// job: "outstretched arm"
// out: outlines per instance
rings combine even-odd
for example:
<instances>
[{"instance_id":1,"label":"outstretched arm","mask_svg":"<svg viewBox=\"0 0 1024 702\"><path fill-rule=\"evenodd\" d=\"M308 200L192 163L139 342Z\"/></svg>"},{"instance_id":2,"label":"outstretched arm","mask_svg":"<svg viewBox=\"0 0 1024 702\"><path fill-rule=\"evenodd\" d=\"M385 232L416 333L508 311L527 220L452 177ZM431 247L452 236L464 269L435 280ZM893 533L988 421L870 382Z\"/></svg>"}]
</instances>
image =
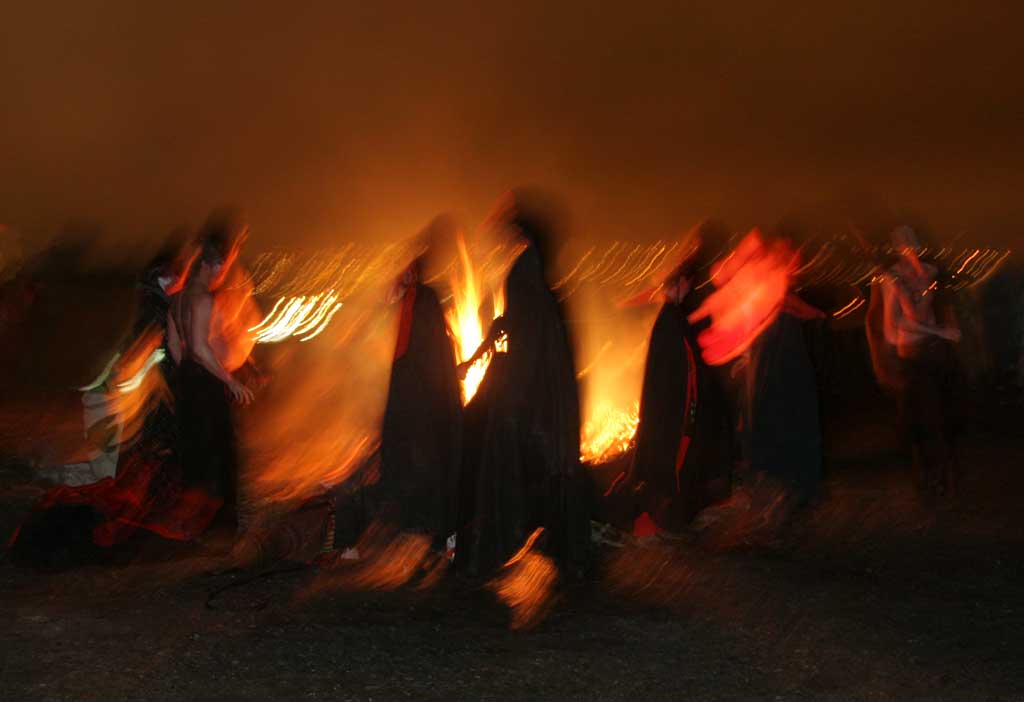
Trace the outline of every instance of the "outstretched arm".
<instances>
[{"instance_id":1,"label":"outstretched arm","mask_svg":"<svg viewBox=\"0 0 1024 702\"><path fill-rule=\"evenodd\" d=\"M464 376L468 369L487 353L491 351L501 336L506 332L505 325L505 320L503 316L499 316L493 320L484 341L480 344L472 356L468 359L459 365L459 370L460 376Z\"/></svg>"}]
</instances>

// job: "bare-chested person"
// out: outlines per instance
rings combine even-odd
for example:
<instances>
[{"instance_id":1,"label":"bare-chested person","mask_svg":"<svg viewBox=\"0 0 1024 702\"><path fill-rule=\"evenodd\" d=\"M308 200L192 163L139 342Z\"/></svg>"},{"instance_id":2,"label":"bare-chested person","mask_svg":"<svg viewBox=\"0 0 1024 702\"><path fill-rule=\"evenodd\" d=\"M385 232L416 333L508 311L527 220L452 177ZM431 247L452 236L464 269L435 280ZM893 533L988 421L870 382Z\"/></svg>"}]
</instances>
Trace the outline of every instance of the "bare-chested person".
<instances>
[{"instance_id":1,"label":"bare-chested person","mask_svg":"<svg viewBox=\"0 0 1024 702\"><path fill-rule=\"evenodd\" d=\"M179 449L184 481L188 488L199 488L223 502L218 518L220 524L237 525L236 503L237 456L229 396L241 404L247 404L253 400L253 392L225 367L215 350L216 340L211 324L214 313L214 289L224 277L234 258L227 231L208 230L202 241L200 250L181 291L172 300L168 321L168 346L172 356L179 365L175 393Z\"/></svg>"},{"instance_id":2,"label":"bare-chested person","mask_svg":"<svg viewBox=\"0 0 1024 702\"><path fill-rule=\"evenodd\" d=\"M916 472L923 481L925 489L942 495L953 490L955 477L954 428L951 424L951 398L949 394L949 343L959 341L960 333L957 328L938 323L935 302L938 285L938 268L920 259L921 244L912 228L903 226L892 232L892 243L898 255L896 263L887 270L882 282L885 341L897 351L900 371L898 381L901 420L908 437Z\"/></svg>"}]
</instances>

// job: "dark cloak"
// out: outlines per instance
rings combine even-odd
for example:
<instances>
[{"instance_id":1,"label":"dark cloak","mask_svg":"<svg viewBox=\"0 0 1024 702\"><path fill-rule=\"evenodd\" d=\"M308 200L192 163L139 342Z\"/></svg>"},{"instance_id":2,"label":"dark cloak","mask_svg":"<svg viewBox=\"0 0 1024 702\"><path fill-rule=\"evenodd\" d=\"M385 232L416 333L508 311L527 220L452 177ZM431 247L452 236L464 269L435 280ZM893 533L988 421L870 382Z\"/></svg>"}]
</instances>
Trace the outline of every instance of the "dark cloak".
<instances>
[{"instance_id":1,"label":"dark cloak","mask_svg":"<svg viewBox=\"0 0 1024 702\"><path fill-rule=\"evenodd\" d=\"M545 282L540 257L532 244L518 257L506 280L506 312L500 321L507 334L507 352L494 354L486 376L466 411L465 440L466 449L460 491L460 527L456 557L458 566L470 572L483 573L495 570L515 553L538 527L546 530L536 544L576 575L585 569L589 542L589 518L579 453L579 404L574 365L568 334L557 300Z\"/></svg>"},{"instance_id":2,"label":"dark cloak","mask_svg":"<svg viewBox=\"0 0 1024 702\"><path fill-rule=\"evenodd\" d=\"M659 528L678 532L702 509L728 496L732 468L730 419L725 395L718 378L702 359L694 330L687 319L691 305L668 302L661 309L651 332L640 401L639 422L633 445L631 464L607 494L608 511L619 528L630 529L635 518L646 512Z\"/></svg>"},{"instance_id":3,"label":"dark cloak","mask_svg":"<svg viewBox=\"0 0 1024 702\"><path fill-rule=\"evenodd\" d=\"M380 481L371 492L373 504L371 508L377 517L402 529L426 532L434 537L436 546L443 548L447 537L456 531L456 514L458 475L461 459L462 406L453 345L437 295L429 286L418 284L408 290L403 301L399 338L391 372L387 403L382 427Z\"/></svg>"},{"instance_id":4,"label":"dark cloak","mask_svg":"<svg viewBox=\"0 0 1024 702\"><path fill-rule=\"evenodd\" d=\"M177 423L177 447L181 468L183 489L205 495L208 502L221 504L217 519L231 526L237 525L237 483L238 461L234 420L227 387L191 356L192 346L190 309L184 296L173 301L175 322L182 340L182 359L175 375L174 392Z\"/></svg>"},{"instance_id":5,"label":"dark cloak","mask_svg":"<svg viewBox=\"0 0 1024 702\"><path fill-rule=\"evenodd\" d=\"M751 470L755 476L762 475L782 487L799 505L813 499L818 494L822 473L822 439L816 374L804 335L803 319L783 310L771 325L760 335L751 348L748 378L749 407L745 430Z\"/></svg>"}]
</instances>

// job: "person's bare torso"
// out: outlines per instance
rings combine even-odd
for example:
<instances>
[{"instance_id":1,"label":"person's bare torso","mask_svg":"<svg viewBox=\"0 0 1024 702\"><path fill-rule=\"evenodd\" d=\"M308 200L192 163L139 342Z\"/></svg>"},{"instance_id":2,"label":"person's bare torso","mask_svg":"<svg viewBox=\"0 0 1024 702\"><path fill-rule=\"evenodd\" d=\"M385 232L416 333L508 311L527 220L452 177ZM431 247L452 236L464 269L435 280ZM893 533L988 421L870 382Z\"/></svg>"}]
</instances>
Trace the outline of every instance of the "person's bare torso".
<instances>
[{"instance_id":1,"label":"person's bare torso","mask_svg":"<svg viewBox=\"0 0 1024 702\"><path fill-rule=\"evenodd\" d=\"M891 282L895 290L895 296L891 303L899 306L896 327L890 340L895 343L901 356L909 354L923 343L928 335L905 322L911 321L926 325L936 325L935 305L934 305L937 275L937 269L933 265L921 262L916 265L904 259L900 261L890 269Z\"/></svg>"}]
</instances>

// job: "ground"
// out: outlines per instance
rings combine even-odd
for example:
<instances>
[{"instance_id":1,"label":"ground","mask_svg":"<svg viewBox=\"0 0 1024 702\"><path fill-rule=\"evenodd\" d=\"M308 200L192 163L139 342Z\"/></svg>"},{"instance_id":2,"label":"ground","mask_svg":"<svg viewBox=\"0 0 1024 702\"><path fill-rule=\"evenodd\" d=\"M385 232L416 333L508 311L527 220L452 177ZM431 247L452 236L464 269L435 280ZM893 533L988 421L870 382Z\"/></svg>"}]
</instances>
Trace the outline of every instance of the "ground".
<instances>
[{"instance_id":1,"label":"ground","mask_svg":"<svg viewBox=\"0 0 1024 702\"><path fill-rule=\"evenodd\" d=\"M831 416L828 434L828 492L821 505L772 541L758 545L698 540L602 551L591 580L562 587L547 617L529 630L510 630L510 612L481 584L449 576L432 588L385 592L342 586L330 571L312 568L277 573L243 584L252 573L209 574L201 554L217 547L215 543L183 550L170 560L39 576L0 562L4 700L404 700L728 700L761 699L888 700L1024 700L1024 571L1020 558L1024 535L1019 505L1024 446L1018 435L1019 413L997 410L973 427L961 450L966 476L959 496L939 505L922 505L908 485L894 441L892 416L876 408ZM39 490L8 469L3 486L3 536L8 536ZM228 583L240 583L208 604L209 592Z\"/></svg>"}]
</instances>

